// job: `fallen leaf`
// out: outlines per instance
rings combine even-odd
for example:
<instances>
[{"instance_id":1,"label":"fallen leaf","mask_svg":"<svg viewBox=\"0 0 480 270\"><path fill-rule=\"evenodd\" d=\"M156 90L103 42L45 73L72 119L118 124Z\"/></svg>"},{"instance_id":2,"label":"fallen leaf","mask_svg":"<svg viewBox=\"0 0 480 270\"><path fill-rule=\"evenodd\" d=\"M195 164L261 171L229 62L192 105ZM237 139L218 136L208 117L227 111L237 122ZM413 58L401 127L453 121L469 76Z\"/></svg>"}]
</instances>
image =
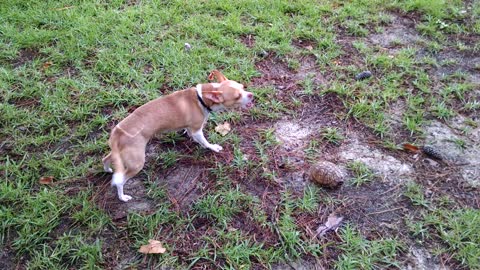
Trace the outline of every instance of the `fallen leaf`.
<instances>
[{"instance_id":1,"label":"fallen leaf","mask_svg":"<svg viewBox=\"0 0 480 270\"><path fill-rule=\"evenodd\" d=\"M52 176L43 176L45 177L41 177L39 181L40 184L43 184L48 185L53 183L53 181L54 177Z\"/></svg>"},{"instance_id":2,"label":"fallen leaf","mask_svg":"<svg viewBox=\"0 0 480 270\"><path fill-rule=\"evenodd\" d=\"M161 254L165 253L166 249L162 246L161 242L156 240L150 239L148 242L150 243L146 245L142 245L139 250L140 253L147 254Z\"/></svg>"},{"instance_id":3,"label":"fallen leaf","mask_svg":"<svg viewBox=\"0 0 480 270\"><path fill-rule=\"evenodd\" d=\"M334 230L339 227L341 222L343 221L343 217L339 217L333 213L329 215L329 216L326 223L322 225L319 226L316 231L318 236L324 236L328 231L333 230Z\"/></svg>"},{"instance_id":4,"label":"fallen leaf","mask_svg":"<svg viewBox=\"0 0 480 270\"><path fill-rule=\"evenodd\" d=\"M403 143L403 148L405 151L409 151L415 153L416 153L420 152L420 148L411 144L407 143L405 143L404 145Z\"/></svg>"},{"instance_id":5,"label":"fallen leaf","mask_svg":"<svg viewBox=\"0 0 480 270\"><path fill-rule=\"evenodd\" d=\"M215 127L215 131L222 135L223 136L227 135L231 130L231 127L229 123L228 122L224 122L224 123Z\"/></svg>"},{"instance_id":6,"label":"fallen leaf","mask_svg":"<svg viewBox=\"0 0 480 270\"><path fill-rule=\"evenodd\" d=\"M48 69L52 64L53 66L53 62L49 61L45 62L43 65L43 69Z\"/></svg>"},{"instance_id":7,"label":"fallen leaf","mask_svg":"<svg viewBox=\"0 0 480 270\"><path fill-rule=\"evenodd\" d=\"M313 49L313 47L309 45L304 48L310 51L314 50Z\"/></svg>"}]
</instances>

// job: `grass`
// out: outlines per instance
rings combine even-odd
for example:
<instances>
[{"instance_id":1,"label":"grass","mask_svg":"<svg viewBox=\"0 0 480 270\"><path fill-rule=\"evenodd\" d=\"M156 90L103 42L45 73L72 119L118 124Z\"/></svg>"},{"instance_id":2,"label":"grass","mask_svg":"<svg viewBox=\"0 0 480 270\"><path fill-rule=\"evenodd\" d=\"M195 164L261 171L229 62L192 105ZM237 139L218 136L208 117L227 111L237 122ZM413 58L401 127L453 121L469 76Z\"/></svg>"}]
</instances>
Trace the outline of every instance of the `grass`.
<instances>
[{"instance_id":1,"label":"grass","mask_svg":"<svg viewBox=\"0 0 480 270\"><path fill-rule=\"evenodd\" d=\"M324 140L334 145L340 145L341 143L344 139L344 137L337 128L333 127L327 127L322 130L321 134Z\"/></svg>"},{"instance_id":2,"label":"grass","mask_svg":"<svg viewBox=\"0 0 480 270\"><path fill-rule=\"evenodd\" d=\"M366 183L373 181L374 177L374 173L366 166L366 164L360 161L352 161L347 164L347 168L350 170L353 175L353 177L350 182L354 185L359 186Z\"/></svg>"},{"instance_id":3,"label":"grass","mask_svg":"<svg viewBox=\"0 0 480 270\"><path fill-rule=\"evenodd\" d=\"M369 269L395 267L398 268L399 266L396 258L400 252L404 249L403 245L396 239L389 239L367 240L360 235L357 230L350 226L346 226L340 233L343 243L343 245L339 248L345 252L340 257L335 266L335 269Z\"/></svg>"},{"instance_id":4,"label":"grass","mask_svg":"<svg viewBox=\"0 0 480 270\"><path fill-rule=\"evenodd\" d=\"M424 193L423 189L422 191L422 186L417 183L411 181L406 184L406 190L403 195L409 198L413 205L418 206L429 207L428 202L425 198Z\"/></svg>"},{"instance_id":5,"label":"grass","mask_svg":"<svg viewBox=\"0 0 480 270\"><path fill-rule=\"evenodd\" d=\"M397 257L403 251L402 239L384 235L375 239L364 238L365 231L349 225L340 230L340 239L316 239L309 233L319 224L318 215L333 207L342 207L348 200L310 185L298 193L285 186L279 180L298 168L299 164L276 162L288 158L281 150L271 123L283 116L302 116L305 103L313 104L331 92L339 98L346 112L334 112L345 122L353 120L366 126L382 140L396 143L398 134L406 133L409 141L422 140L424 125L433 118L448 121L461 113L473 119L480 109L474 85L468 82L468 70L454 70L462 64L460 56L478 53L478 45L457 38L480 33L479 6L476 1L468 10L462 1L404 0L387 3L380 1L281 1L191 2L177 1L85 1L80 4L71 0L33 2L17 0L4 3L0 8L0 139L0 245L6 252L0 259L13 268L17 265L31 269L77 269L114 268L120 263L117 254L126 255L129 266L139 268L178 267L247 269L324 256L338 269L397 267L402 260ZM317 68L295 84L296 90L281 92L274 85L258 83L251 86L257 105L248 113L232 112L212 115L206 131L209 140L223 145L226 149L217 156L201 148L177 131L154 138L156 149L140 177L145 185L146 195L155 207L145 213L130 212L124 221L114 220L110 211L116 207L98 202L107 179L99 174L102 156L108 151L108 132L133 109L152 99L203 81L210 70L221 69L229 78L248 83L261 76L254 63L274 55L286 63L292 73L301 71L303 56L315 56ZM413 214L416 221L408 226L415 237L420 236L466 267L478 268L477 210L467 209L437 211L445 205L424 197L424 184L411 182L405 186L403 196L423 215ZM188 163L206 169L193 187L198 193L191 204L178 209L165 183L157 183L164 175ZM420 39L405 45L400 38L393 40L395 51L385 50L368 38L371 34L387 33L397 16L414 15ZM304 153L309 162L323 157L324 142L339 146L348 134L340 126L321 130L321 138L309 141ZM164 240L168 255L135 257L137 248L151 238ZM352 183L355 188L377 180L365 164L354 162L347 166L354 176ZM226 120L235 128L225 137L216 134L212 128ZM391 107L403 103L400 127L392 125ZM364 81L354 81L355 74L368 69L375 75ZM311 51L294 46L299 39L312 43ZM53 176L54 185L42 185L37 182L44 176ZM255 41L250 49L240 41L251 34ZM336 245L337 257L325 253L326 246ZM455 48L460 51L442 59L445 48ZM448 71L442 79L434 73L440 67ZM466 150L468 141L459 139L454 143ZM325 81L318 85L314 72L320 73ZM188 52L183 48L186 42L193 46ZM246 125L245 134L239 127Z\"/></svg>"},{"instance_id":6,"label":"grass","mask_svg":"<svg viewBox=\"0 0 480 270\"><path fill-rule=\"evenodd\" d=\"M477 209L455 210L457 211L439 209L425 215L425 226L430 227L434 237L439 237L442 242L446 245L446 251L444 248L443 252L453 252L455 258L471 269L475 269L480 267L480 262L479 257L480 253L480 240L479 225L480 213Z\"/></svg>"}]
</instances>

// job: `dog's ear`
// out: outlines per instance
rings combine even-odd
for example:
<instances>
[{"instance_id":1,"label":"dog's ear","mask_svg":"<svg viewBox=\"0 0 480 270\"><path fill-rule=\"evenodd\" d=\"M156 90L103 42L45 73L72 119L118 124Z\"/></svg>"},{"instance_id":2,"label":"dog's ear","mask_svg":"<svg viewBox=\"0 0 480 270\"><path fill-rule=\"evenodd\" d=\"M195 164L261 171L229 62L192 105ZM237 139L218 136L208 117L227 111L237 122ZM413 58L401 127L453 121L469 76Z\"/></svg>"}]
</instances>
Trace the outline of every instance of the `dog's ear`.
<instances>
[{"instance_id":1,"label":"dog's ear","mask_svg":"<svg viewBox=\"0 0 480 270\"><path fill-rule=\"evenodd\" d=\"M204 93L204 98L208 99L214 102L215 103L222 103L224 100L223 96L221 91L212 91Z\"/></svg>"},{"instance_id":2,"label":"dog's ear","mask_svg":"<svg viewBox=\"0 0 480 270\"><path fill-rule=\"evenodd\" d=\"M217 70L213 70L209 75L208 77L208 81L209 79L210 81L215 79L215 77L217 81L221 83L222 82L226 80L228 80L221 72Z\"/></svg>"}]
</instances>

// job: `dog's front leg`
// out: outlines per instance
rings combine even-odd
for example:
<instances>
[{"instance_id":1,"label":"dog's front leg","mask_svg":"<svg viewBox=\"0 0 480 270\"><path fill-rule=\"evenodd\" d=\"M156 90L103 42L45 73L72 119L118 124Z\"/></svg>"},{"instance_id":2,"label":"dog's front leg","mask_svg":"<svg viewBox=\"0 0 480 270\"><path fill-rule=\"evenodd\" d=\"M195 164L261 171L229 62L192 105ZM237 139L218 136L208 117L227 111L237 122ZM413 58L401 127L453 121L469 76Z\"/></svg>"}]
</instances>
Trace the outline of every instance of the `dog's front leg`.
<instances>
[{"instance_id":1,"label":"dog's front leg","mask_svg":"<svg viewBox=\"0 0 480 270\"><path fill-rule=\"evenodd\" d=\"M202 128L197 131L193 132L189 132L194 141L195 141L204 147L207 148L211 149L213 151L218 152L222 150L223 148L222 146L215 144L210 144L206 139L204 136Z\"/></svg>"}]
</instances>

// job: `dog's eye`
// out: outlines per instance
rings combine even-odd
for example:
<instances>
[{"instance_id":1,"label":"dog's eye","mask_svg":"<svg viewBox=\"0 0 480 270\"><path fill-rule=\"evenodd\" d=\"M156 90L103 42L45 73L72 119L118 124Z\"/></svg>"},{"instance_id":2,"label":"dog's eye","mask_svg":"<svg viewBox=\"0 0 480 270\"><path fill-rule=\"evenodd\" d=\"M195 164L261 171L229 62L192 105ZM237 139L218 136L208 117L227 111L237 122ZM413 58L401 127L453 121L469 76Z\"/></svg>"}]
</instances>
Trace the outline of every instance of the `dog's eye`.
<instances>
[{"instance_id":1,"label":"dog's eye","mask_svg":"<svg viewBox=\"0 0 480 270\"><path fill-rule=\"evenodd\" d=\"M243 96L239 93L238 93L235 98L238 99L239 99Z\"/></svg>"},{"instance_id":2,"label":"dog's eye","mask_svg":"<svg viewBox=\"0 0 480 270\"><path fill-rule=\"evenodd\" d=\"M247 85L243 85L243 88L246 89L247 89Z\"/></svg>"}]
</instances>

